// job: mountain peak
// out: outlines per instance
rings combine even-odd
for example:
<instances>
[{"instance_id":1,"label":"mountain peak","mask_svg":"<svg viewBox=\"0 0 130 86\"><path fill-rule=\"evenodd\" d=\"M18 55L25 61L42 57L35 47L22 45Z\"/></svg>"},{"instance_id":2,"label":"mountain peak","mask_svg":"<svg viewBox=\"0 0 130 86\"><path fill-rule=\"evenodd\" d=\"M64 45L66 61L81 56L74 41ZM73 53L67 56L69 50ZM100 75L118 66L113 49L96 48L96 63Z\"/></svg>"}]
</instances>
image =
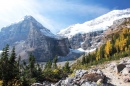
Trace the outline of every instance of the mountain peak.
<instances>
[{"instance_id":1,"label":"mountain peak","mask_svg":"<svg viewBox=\"0 0 130 86\"><path fill-rule=\"evenodd\" d=\"M24 20L36 20L30 15L26 15L25 17L24 15Z\"/></svg>"},{"instance_id":2,"label":"mountain peak","mask_svg":"<svg viewBox=\"0 0 130 86\"><path fill-rule=\"evenodd\" d=\"M23 22L26 21L24 22L29 22L30 23L31 22L33 27L34 25L35 27L35 29L40 30L43 34L43 35L53 38L59 38L57 36L53 34L50 30L46 28L33 17L30 15L26 15L24 18Z\"/></svg>"}]
</instances>

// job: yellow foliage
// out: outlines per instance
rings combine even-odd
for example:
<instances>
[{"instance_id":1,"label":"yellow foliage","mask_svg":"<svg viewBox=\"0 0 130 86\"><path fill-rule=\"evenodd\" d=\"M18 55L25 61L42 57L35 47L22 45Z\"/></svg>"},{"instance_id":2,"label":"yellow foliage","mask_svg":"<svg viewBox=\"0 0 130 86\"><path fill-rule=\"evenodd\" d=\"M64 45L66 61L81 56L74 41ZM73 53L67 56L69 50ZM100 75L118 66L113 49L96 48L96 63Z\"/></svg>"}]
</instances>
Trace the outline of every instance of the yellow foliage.
<instances>
[{"instance_id":1,"label":"yellow foliage","mask_svg":"<svg viewBox=\"0 0 130 86\"><path fill-rule=\"evenodd\" d=\"M119 41L120 40L116 39L115 46L117 52L119 52Z\"/></svg>"},{"instance_id":2,"label":"yellow foliage","mask_svg":"<svg viewBox=\"0 0 130 86\"><path fill-rule=\"evenodd\" d=\"M123 33L122 35L121 33L118 44L120 50L123 51L125 48L128 38L125 38Z\"/></svg>"},{"instance_id":3,"label":"yellow foliage","mask_svg":"<svg viewBox=\"0 0 130 86\"><path fill-rule=\"evenodd\" d=\"M70 77L74 77L75 76L75 72L73 72L73 73L68 76Z\"/></svg>"},{"instance_id":4,"label":"yellow foliage","mask_svg":"<svg viewBox=\"0 0 130 86\"><path fill-rule=\"evenodd\" d=\"M3 84L3 81L1 79L0 81L0 86L4 85Z\"/></svg>"},{"instance_id":5,"label":"yellow foliage","mask_svg":"<svg viewBox=\"0 0 130 86\"><path fill-rule=\"evenodd\" d=\"M100 50L98 50L96 56L96 57L97 62L100 58Z\"/></svg>"},{"instance_id":6,"label":"yellow foliage","mask_svg":"<svg viewBox=\"0 0 130 86\"><path fill-rule=\"evenodd\" d=\"M106 56L106 57L110 56L110 54L112 50L112 45L110 41L107 41L106 44L105 48Z\"/></svg>"},{"instance_id":7,"label":"yellow foliage","mask_svg":"<svg viewBox=\"0 0 130 86\"><path fill-rule=\"evenodd\" d=\"M124 34L128 33L128 29L124 28L123 29L123 34Z\"/></svg>"},{"instance_id":8,"label":"yellow foliage","mask_svg":"<svg viewBox=\"0 0 130 86\"><path fill-rule=\"evenodd\" d=\"M58 74L59 72L59 70L58 69L54 69L53 72L54 74Z\"/></svg>"}]
</instances>

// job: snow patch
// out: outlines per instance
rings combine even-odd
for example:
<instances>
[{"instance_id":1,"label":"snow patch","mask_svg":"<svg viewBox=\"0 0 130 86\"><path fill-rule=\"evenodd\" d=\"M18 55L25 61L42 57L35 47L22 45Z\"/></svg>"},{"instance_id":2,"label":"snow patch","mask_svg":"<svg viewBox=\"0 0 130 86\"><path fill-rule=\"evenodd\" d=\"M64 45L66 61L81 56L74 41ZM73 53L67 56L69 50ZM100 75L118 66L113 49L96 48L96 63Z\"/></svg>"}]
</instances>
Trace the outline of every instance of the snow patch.
<instances>
[{"instance_id":1,"label":"snow patch","mask_svg":"<svg viewBox=\"0 0 130 86\"><path fill-rule=\"evenodd\" d=\"M0 54L4 51L0 50Z\"/></svg>"},{"instance_id":2,"label":"snow patch","mask_svg":"<svg viewBox=\"0 0 130 86\"><path fill-rule=\"evenodd\" d=\"M81 53L83 53L85 51L81 51L76 49L70 49L70 52Z\"/></svg>"},{"instance_id":3,"label":"snow patch","mask_svg":"<svg viewBox=\"0 0 130 86\"><path fill-rule=\"evenodd\" d=\"M69 61L74 60L81 56L81 55L86 54L86 55L90 52L92 52L96 50L96 48L94 49L88 50L84 50L81 48L77 49L70 49L70 52L65 56L58 56L58 61Z\"/></svg>"},{"instance_id":4,"label":"snow patch","mask_svg":"<svg viewBox=\"0 0 130 86\"><path fill-rule=\"evenodd\" d=\"M70 49L70 52L81 53L86 52L84 53L89 53L95 51L97 49L95 48L89 50L85 50L81 48L77 48L79 49Z\"/></svg>"},{"instance_id":5,"label":"snow patch","mask_svg":"<svg viewBox=\"0 0 130 86\"><path fill-rule=\"evenodd\" d=\"M89 50L85 50L81 48L76 49L82 52L88 53L92 52L96 50L96 48L91 49Z\"/></svg>"},{"instance_id":6,"label":"snow patch","mask_svg":"<svg viewBox=\"0 0 130 86\"><path fill-rule=\"evenodd\" d=\"M53 38L60 38L49 31L51 30L45 29L40 29L40 30L43 34L43 35Z\"/></svg>"}]
</instances>

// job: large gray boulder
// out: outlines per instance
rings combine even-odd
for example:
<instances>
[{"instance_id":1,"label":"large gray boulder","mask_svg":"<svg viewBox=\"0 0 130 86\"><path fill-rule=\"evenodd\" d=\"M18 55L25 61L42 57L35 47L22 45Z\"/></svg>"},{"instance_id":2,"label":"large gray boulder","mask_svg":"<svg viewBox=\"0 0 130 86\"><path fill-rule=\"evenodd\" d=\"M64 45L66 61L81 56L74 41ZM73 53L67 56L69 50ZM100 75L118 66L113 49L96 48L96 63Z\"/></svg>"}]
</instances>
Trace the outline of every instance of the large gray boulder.
<instances>
[{"instance_id":1,"label":"large gray boulder","mask_svg":"<svg viewBox=\"0 0 130 86\"><path fill-rule=\"evenodd\" d=\"M30 86L45 86L43 84L39 83L34 83Z\"/></svg>"},{"instance_id":2,"label":"large gray boulder","mask_svg":"<svg viewBox=\"0 0 130 86\"><path fill-rule=\"evenodd\" d=\"M81 70L77 70L75 73L75 77L82 77L87 71L88 70L84 70L80 69Z\"/></svg>"},{"instance_id":3,"label":"large gray boulder","mask_svg":"<svg viewBox=\"0 0 130 86\"><path fill-rule=\"evenodd\" d=\"M84 74L82 78L83 79L87 79L87 80L92 82L96 82L100 79L104 80L105 79L105 75L103 75L95 73L90 73L92 74Z\"/></svg>"},{"instance_id":4,"label":"large gray boulder","mask_svg":"<svg viewBox=\"0 0 130 86\"><path fill-rule=\"evenodd\" d=\"M125 82L130 82L130 73L129 75L123 76L124 83Z\"/></svg>"},{"instance_id":5,"label":"large gray boulder","mask_svg":"<svg viewBox=\"0 0 130 86\"><path fill-rule=\"evenodd\" d=\"M130 73L130 67L127 67L122 70L122 75L129 75Z\"/></svg>"},{"instance_id":6,"label":"large gray boulder","mask_svg":"<svg viewBox=\"0 0 130 86\"><path fill-rule=\"evenodd\" d=\"M125 64L118 64L116 68L116 72L117 74L121 72L126 66Z\"/></svg>"}]
</instances>

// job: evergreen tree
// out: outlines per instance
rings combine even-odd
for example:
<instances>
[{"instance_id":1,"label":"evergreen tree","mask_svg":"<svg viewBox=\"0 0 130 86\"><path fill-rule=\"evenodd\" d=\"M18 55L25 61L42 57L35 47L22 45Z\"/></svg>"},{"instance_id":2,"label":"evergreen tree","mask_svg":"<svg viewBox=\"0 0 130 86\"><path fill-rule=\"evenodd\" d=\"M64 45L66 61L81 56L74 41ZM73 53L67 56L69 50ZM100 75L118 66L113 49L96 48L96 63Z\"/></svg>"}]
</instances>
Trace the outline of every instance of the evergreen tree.
<instances>
[{"instance_id":1,"label":"evergreen tree","mask_svg":"<svg viewBox=\"0 0 130 86\"><path fill-rule=\"evenodd\" d=\"M53 68L56 69L57 69L57 60L58 60L57 56L56 56L53 61Z\"/></svg>"},{"instance_id":2,"label":"evergreen tree","mask_svg":"<svg viewBox=\"0 0 130 86\"><path fill-rule=\"evenodd\" d=\"M104 49L105 45L102 45L100 48L100 58L104 58Z\"/></svg>"},{"instance_id":3,"label":"evergreen tree","mask_svg":"<svg viewBox=\"0 0 130 86\"><path fill-rule=\"evenodd\" d=\"M82 60L82 65L86 63L85 55L83 55Z\"/></svg>"},{"instance_id":4,"label":"evergreen tree","mask_svg":"<svg viewBox=\"0 0 130 86\"><path fill-rule=\"evenodd\" d=\"M38 63L37 65L37 69L36 76L37 74L36 79L36 81L41 82L43 82L44 78L43 75L42 70L39 65Z\"/></svg>"},{"instance_id":5,"label":"evergreen tree","mask_svg":"<svg viewBox=\"0 0 130 86\"><path fill-rule=\"evenodd\" d=\"M35 58L32 54L32 52L29 56L29 64L30 74L32 78L36 76L35 73L36 69L35 68Z\"/></svg>"},{"instance_id":6,"label":"evergreen tree","mask_svg":"<svg viewBox=\"0 0 130 86\"><path fill-rule=\"evenodd\" d=\"M66 73L70 73L70 71L69 62L67 61L64 66L63 69Z\"/></svg>"},{"instance_id":7,"label":"evergreen tree","mask_svg":"<svg viewBox=\"0 0 130 86\"><path fill-rule=\"evenodd\" d=\"M7 76L10 76L10 80L12 80L16 78L18 79L20 77L16 76L19 75L19 66L18 68L17 63L15 59L16 59L15 48L16 47L13 47L10 58L9 59L9 63L10 71L9 69L10 75Z\"/></svg>"},{"instance_id":8,"label":"evergreen tree","mask_svg":"<svg viewBox=\"0 0 130 86\"><path fill-rule=\"evenodd\" d=\"M3 49L1 57L1 63L0 61L1 65L1 68L0 66L1 70L2 75L1 75L3 82L3 86L7 86L8 83L10 79L10 75L9 77L10 73L9 72L10 70L8 57L9 47L9 45L6 45L5 49L4 47Z\"/></svg>"},{"instance_id":9,"label":"evergreen tree","mask_svg":"<svg viewBox=\"0 0 130 86\"><path fill-rule=\"evenodd\" d=\"M97 62L101 57L99 56L101 55L100 52L102 50L99 49L96 53L96 58Z\"/></svg>"},{"instance_id":10,"label":"evergreen tree","mask_svg":"<svg viewBox=\"0 0 130 86\"><path fill-rule=\"evenodd\" d=\"M20 73L21 64L20 66L21 57L20 54L17 61L17 65Z\"/></svg>"},{"instance_id":11,"label":"evergreen tree","mask_svg":"<svg viewBox=\"0 0 130 86\"><path fill-rule=\"evenodd\" d=\"M15 58L16 60L15 48L16 47L13 47L10 58L10 62L13 64L16 63Z\"/></svg>"},{"instance_id":12,"label":"evergreen tree","mask_svg":"<svg viewBox=\"0 0 130 86\"><path fill-rule=\"evenodd\" d=\"M52 65L52 61L50 60L48 60L45 66L45 69L51 69Z\"/></svg>"}]
</instances>

